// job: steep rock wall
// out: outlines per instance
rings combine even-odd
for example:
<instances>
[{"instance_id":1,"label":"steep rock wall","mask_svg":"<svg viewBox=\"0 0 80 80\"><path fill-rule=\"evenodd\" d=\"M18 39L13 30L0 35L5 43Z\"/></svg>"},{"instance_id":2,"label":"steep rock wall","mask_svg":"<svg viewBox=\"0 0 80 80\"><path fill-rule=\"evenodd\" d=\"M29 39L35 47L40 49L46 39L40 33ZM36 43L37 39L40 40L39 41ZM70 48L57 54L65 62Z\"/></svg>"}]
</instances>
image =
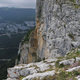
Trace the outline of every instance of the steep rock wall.
<instances>
[{"instance_id":1,"label":"steep rock wall","mask_svg":"<svg viewBox=\"0 0 80 80\"><path fill-rule=\"evenodd\" d=\"M37 0L37 11L36 26L37 31L38 43L38 50L37 48L38 57L43 58L49 58L49 57L51 58L56 57L63 56L67 53L72 49L74 48L78 48L80 45L80 0Z\"/></svg>"}]
</instances>

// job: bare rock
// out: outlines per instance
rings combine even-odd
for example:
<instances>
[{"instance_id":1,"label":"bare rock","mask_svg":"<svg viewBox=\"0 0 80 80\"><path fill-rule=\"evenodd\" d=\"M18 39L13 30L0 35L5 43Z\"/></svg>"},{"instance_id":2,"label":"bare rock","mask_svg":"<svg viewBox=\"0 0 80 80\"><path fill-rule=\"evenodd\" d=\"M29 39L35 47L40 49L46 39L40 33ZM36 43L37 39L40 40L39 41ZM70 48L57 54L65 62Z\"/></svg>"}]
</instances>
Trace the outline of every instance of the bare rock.
<instances>
[{"instance_id":1,"label":"bare rock","mask_svg":"<svg viewBox=\"0 0 80 80\"><path fill-rule=\"evenodd\" d=\"M59 61L59 65L63 64L64 65L72 65L75 61L75 59L67 59L69 60L64 60L60 62Z\"/></svg>"}]
</instances>

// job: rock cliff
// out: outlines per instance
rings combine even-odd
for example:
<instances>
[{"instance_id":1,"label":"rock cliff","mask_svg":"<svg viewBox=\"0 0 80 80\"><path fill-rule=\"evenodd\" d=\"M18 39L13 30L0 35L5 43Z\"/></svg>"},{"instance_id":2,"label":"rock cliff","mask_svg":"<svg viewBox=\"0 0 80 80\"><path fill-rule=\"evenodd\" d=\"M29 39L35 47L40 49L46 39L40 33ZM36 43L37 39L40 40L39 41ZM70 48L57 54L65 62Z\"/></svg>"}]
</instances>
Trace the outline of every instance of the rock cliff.
<instances>
[{"instance_id":1,"label":"rock cliff","mask_svg":"<svg viewBox=\"0 0 80 80\"><path fill-rule=\"evenodd\" d=\"M28 57L29 61L27 62L31 62L36 61L48 58L51 58L63 56L71 50L75 48L76 48L80 47L80 1L78 0L37 0L37 4L36 11L37 15L36 16L36 27L34 31L33 31L29 41L29 48ZM35 59L36 57L36 60Z\"/></svg>"},{"instance_id":2,"label":"rock cliff","mask_svg":"<svg viewBox=\"0 0 80 80\"><path fill-rule=\"evenodd\" d=\"M24 80L60 80L58 76L65 74L64 76L69 76L68 80L73 79L71 80L75 80L79 78L79 77L77 74L76 76L74 71L74 74L76 79L71 78L70 75L67 75L68 72L72 72L71 74L72 76L73 71L77 69L77 70L80 69L79 63L80 57L80 37L80 0L37 0L36 15L36 26L35 30L33 30L30 34L30 36L27 44L25 41L21 46L19 50L20 51L19 56L20 54L20 58L19 62L20 64L24 63L27 65L23 65L22 65L9 69L8 70L9 78L8 80L12 78L20 79ZM40 68L42 64L42 69L44 66L43 64L49 68L45 67L44 69L47 68L46 70L44 70L41 72ZM40 61L43 60L42 62L29 64L28 65L26 63L37 62L35 61ZM12 74L17 73L17 74L13 76L17 76L17 78L10 75L10 73ZM58 79L55 76L53 79L53 77L56 73L57 75ZM45 77L48 76L48 78L47 79L43 78ZM49 59L52 62L48 62ZM60 74L60 70L64 72L62 72ZM69 53L70 53L70 55L66 55ZM47 65L46 63L45 59L46 61L47 59ZM72 65L74 66L71 67L71 65ZM58 59L56 60L55 57L56 58ZM55 61L54 61L55 58L56 61ZM38 64L40 65L38 66L37 66ZM60 79L62 80L64 80L64 79ZM68 66L69 64L70 66ZM23 66L23 68L21 67ZM66 67L67 65L67 69ZM21 75L21 79L20 77ZM71 51L73 52L70 52ZM29 65L31 66L28 66ZM37 76L37 79L36 78Z\"/></svg>"}]
</instances>

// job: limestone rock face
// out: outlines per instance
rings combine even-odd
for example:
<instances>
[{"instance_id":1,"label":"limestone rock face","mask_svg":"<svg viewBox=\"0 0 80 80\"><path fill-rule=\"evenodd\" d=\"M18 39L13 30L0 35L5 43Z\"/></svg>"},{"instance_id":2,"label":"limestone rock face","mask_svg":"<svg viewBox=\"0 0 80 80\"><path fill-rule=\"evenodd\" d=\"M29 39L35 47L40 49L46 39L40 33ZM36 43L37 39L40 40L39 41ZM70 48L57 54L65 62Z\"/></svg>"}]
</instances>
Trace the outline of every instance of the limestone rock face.
<instances>
[{"instance_id":1,"label":"limestone rock face","mask_svg":"<svg viewBox=\"0 0 80 80\"><path fill-rule=\"evenodd\" d=\"M36 24L37 33L38 41L38 50L37 48L38 57L43 58L49 58L49 57L51 58L56 57L63 56L71 50L71 49L76 48L80 46L80 8L79 3L80 5L80 0L37 0L37 9L36 13L37 11Z\"/></svg>"}]
</instances>

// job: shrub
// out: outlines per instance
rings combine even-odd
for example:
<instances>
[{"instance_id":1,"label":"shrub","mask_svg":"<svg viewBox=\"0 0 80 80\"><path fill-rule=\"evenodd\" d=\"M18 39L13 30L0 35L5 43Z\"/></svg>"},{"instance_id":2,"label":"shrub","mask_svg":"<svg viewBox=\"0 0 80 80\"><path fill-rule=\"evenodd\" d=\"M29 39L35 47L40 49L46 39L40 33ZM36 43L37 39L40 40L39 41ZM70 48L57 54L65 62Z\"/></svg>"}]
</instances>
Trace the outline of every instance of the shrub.
<instances>
[{"instance_id":1,"label":"shrub","mask_svg":"<svg viewBox=\"0 0 80 80\"><path fill-rule=\"evenodd\" d=\"M75 3L75 0L69 0L74 3Z\"/></svg>"},{"instance_id":2,"label":"shrub","mask_svg":"<svg viewBox=\"0 0 80 80\"><path fill-rule=\"evenodd\" d=\"M62 68L66 66L63 64L59 64L60 60L56 61L55 66L58 68Z\"/></svg>"},{"instance_id":3,"label":"shrub","mask_svg":"<svg viewBox=\"0 0 80 80\"><path fill-rule=\"evenodd\" d=\"M74 35L71 33L69 33L68 35L73 41L74 39Z\"/></svg>"},{"instance_id":4,"label":"shrub","mask_svg":"<svg viewBox=\"0 0 80 80\"><path fill-rule=\"evenodd\" d=\"M68 72L62 71L60 73L56 75L56 80L77 80L75 77L77 76L72 72Z\"/></svg>"}]
</instances>

